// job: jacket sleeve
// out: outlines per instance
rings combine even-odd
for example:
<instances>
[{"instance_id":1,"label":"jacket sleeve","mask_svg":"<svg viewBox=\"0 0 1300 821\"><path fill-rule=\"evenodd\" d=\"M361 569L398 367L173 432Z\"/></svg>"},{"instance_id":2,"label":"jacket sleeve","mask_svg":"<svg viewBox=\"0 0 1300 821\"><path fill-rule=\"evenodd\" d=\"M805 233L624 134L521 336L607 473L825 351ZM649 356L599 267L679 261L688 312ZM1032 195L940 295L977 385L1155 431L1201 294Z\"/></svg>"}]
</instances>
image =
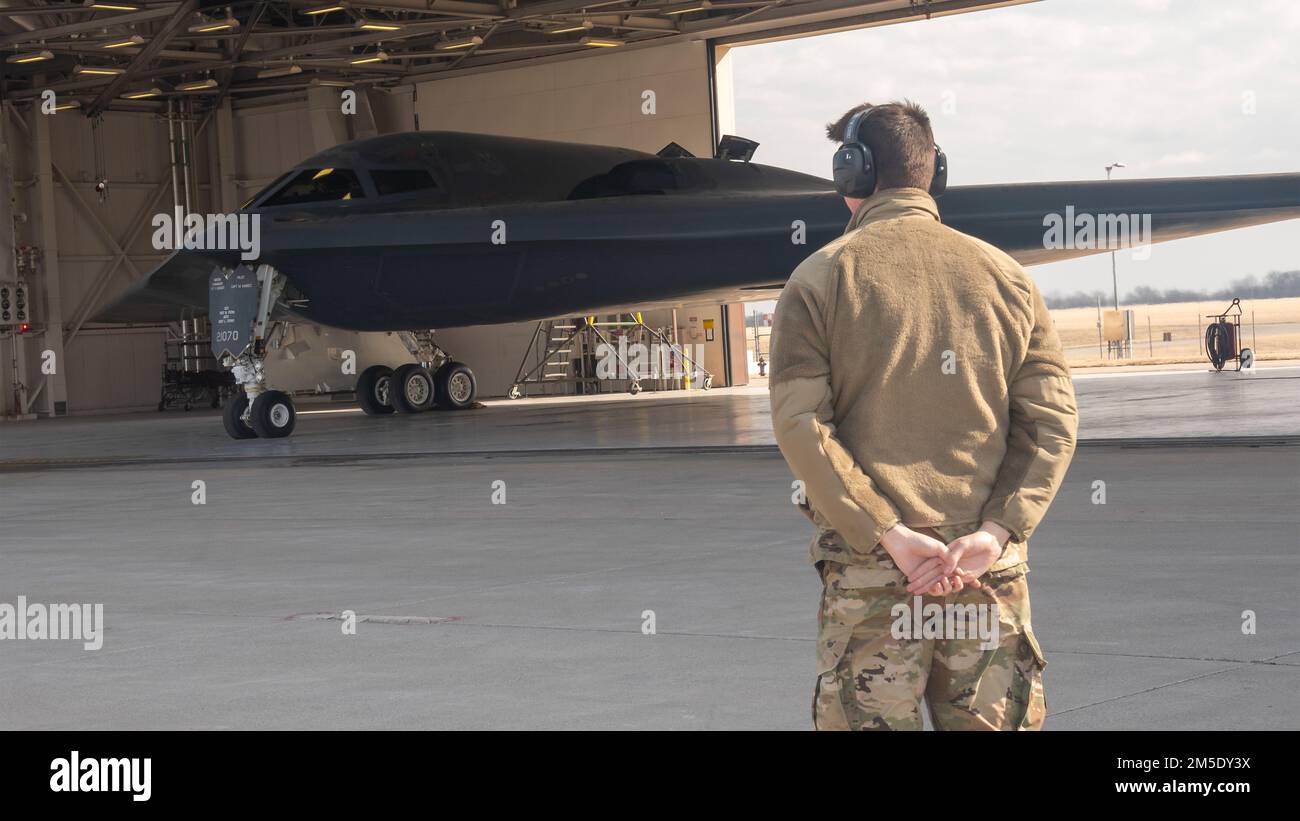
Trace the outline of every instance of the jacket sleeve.
<instances>
[{"instance_id":1,"label":"jacket sleeve","mask_svg":"<svg viewBox=\"0 0 1300 821\"><path fill-rule=\"evenodd\" d=\"M792 278L785 288L775 311L771 347L770 395L775 439L794 476L802 482L810 505L854 548L866 552L877 544L883 534L899 522L899 512L893 502L881 493L836 436L833 416L828 347L824 316L812 291Z\"/></svg>"},{"instance_id":2,"label":"jacket sleeve","mask_svg":"<svg viewBox=\"0 0 1300 821\"><path fill-rule=\"evenodd\" d=\"M1006 451L991 494L982 511L983 518L1002 524L1016 541L1026 541L1046 513L1064 478L1076 445L1077 411L1073 385L1050 314L1038 289L1031 285L1032 326L1025 359L1014 376L1009 389L1010 428Z\"/></svg>"}]
</instances>

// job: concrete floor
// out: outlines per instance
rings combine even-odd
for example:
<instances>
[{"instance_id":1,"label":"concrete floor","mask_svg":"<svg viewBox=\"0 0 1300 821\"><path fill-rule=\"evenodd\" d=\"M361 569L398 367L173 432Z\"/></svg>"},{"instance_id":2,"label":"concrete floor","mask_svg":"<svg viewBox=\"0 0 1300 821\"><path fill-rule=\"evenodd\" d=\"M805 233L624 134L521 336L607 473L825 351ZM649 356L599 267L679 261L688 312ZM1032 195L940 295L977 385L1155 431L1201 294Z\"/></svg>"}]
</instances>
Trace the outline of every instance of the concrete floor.
<instances>
[{"instance_id":1,"label":"concrete floor","mask_svg":"<svg viewBox=\"0 0 1300 821\"><path fill-rule=\"evenodd\" d=\"M807 728L819 582L803 561L809 526L789 505L789 471L772 448L762 392L741 390L706 395L502 404L475 412L375 420L344 412L304 416L292 440L231 443L211 415L152 415L0 425L0 601L103 602L107 627L103 650L86 651L76 642L0 641L0 728ZM1032 544L1034 622L1047 654L1049 729L1300 728L1300 446L1124 447L1095 444L1081 448L1057 502ZM1252 377L1184 375L1079 380L1085 436L1204 435L1232 398L1236 433L1299 434L1296 370ZM347 609L371 617L351 636L318 615ZM192 481L206 482L207 505L191 505ZM1258 635L1241 635L1243 610L1257 615ZM1107 505L1090 503L1096 479L1107 482ZM645 610L655 611L657 635L640 632ZM506 505L491 503L496 481L505 482ZM1173 420L1143 409L1179 408Z\"/></svg>"},{"instance_id":2,"label":"concrete floor","mask_svg":"<svg viewBox=\"0 0 1300 821\"><path fill-rule=\"evenodd\" d=\"M367 417L348 402L301 404L297 430L290 439L252 442L229 440L215 411L131 414L111 417L71 417L20 424L0 424L0 471L25 463L41 466L141 463L157 464L272 457L314 460L361 455L378 457L561 450L773 446L767 387L758 386L701 392L598 396L580 400L569 398L488 401L485 408L466 414L430 413L415 417ZM1080 374L1076 378L1081 440L1165 437L1300 435L1300 366L1260 368L1254 375L1193 370Z\"/></svg>"}]
</instances>

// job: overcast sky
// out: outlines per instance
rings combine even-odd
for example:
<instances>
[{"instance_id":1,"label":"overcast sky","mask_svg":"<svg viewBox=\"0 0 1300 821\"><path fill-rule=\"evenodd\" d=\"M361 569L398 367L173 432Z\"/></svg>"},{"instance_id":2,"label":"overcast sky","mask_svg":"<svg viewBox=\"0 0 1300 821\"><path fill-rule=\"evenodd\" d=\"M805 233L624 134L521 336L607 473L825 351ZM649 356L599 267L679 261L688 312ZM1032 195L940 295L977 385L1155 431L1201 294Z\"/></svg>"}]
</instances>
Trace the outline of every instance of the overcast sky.
<instances>
[{"instance_id":1,"label":"overcast sky","mask_svg":"<svg viewBox=\"0 0 1300 821\"><path fill-rule=\"evenodd\" d=\"M1300 171L1300 0L1043 0L1025 5L742 48L733 51L738 134L761 141L755 161L828 177L833 146L824 139L823 125L857 103L911 98L930 112L938 140L950 158L950 185L1105 178L1104 165L1119 160L1128 166L1113 173L1131 178L1215 175ZM1239 277L1300 268L1300 220L1157 245L1148 261L1133 261L1125 251L1117 255L1121 296L1134 286L1218 288ZM1105 254L1028 269L1046 293L1110 288L1110 258Z\"/></svg>"}]
</instances>

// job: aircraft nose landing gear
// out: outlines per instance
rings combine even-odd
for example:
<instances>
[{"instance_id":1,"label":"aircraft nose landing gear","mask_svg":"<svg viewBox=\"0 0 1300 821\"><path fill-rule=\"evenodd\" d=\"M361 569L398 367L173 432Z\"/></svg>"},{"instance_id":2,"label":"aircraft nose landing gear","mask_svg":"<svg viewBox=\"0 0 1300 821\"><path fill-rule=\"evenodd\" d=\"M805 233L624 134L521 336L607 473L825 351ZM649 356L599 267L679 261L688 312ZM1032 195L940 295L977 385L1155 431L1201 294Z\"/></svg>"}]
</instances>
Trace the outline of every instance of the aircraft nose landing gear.
<instances>
[{"instance_id":1,"label":"aircraft nose landing gear","mask_svg":"<svg viewBox=\"0 0 1300 821\"><path fill-rule=\"evenodd\" d=\"M239 439L288 437L296 425L296 412L292 398L287 392L267 388L264 366L271 311L285 286L285 279L271 265L259 265L255 272L243 266L231 271L217 271L212 274L209 285L209 314L213 322L213 352L222 364L230 368L236 382L244 389L232 396L223 411L223 426L232 438Z\"/></svg>"},{"instance_id":2,"label":"aircraft nose landing gear","mask_svg":"<svg viewBox=\"0 0 1300 821\"><path fill-rule=\"evenodd\" d=\"M289 436L294 429L296 421L296 411L291 397L286 392L275 390L267 390L255 397L249 410L249 422L255 433L262 438L280 438Z\"/></svg>"},{"instance_id":3,"label":"aircraft nose landing gear","mask_svg":"<svg viewBox=\"0 0 1300 821\"><path fill-rule=\"evenodd\" d=\"M283 391L267 389L261 359L247 355L233 361L232 370L244 390L233 395L223 412L223 423L228 434L234 439L267 438L281 438L289 436L294 430L296 423L296 410L291 395Z\"/></svg>"},{"instance_id":4,"label":"aircraft nose landing gear","mask_svg":"<svg viewBox=\"0 0 1300 821\"><path fill-rule=\"evenodd\" d=\"M242 391L238 391L229 398L223 412L223 424L228 434L235 439L245 439L256 438L257 434L247 420L249 408L249 402L247 397Z\"/></svg>"}]
</instances>

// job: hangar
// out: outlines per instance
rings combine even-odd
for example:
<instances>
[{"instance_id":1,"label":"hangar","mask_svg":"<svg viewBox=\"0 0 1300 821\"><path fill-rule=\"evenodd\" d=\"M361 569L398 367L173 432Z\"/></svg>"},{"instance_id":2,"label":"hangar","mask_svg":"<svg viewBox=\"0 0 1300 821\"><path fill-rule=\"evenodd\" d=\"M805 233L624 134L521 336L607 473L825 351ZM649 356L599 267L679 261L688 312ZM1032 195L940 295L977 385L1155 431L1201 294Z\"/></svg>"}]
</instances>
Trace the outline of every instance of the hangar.
<instances>
[{"instance_id":1,"label":"hangar","mask_svg":"<svg viewBox=\"0 0 1300 821\"><path fill-rule=\"evenodd\" d=\"M2 251L22 265L3 279L27 283L30 302L27 334L6 339L1 376L5 417L56 416L146 409L157 405L169 340L199 339L194 317L122 327L90 321L114 296L168 257L154 241L156 214L232 212L303 159L350 140L409 131L459 131L618 146L655 153L673 142L696 156L712 156L720 136L735 132L728 47L744 42L907 21L1004 4L966 0L917 4L908 0L667 4L551 2L472 3L455 0L204 3L175 2L3 4L5 184L17 229ZM268 364L280 387L293 392L351 390L338 365L341 351L354 351L361 366L411 360L394 334L359 334L313 326L296 329ZM648 314L644 322L703 350L703 366L719 385L746 384L740 305L716 305ZM444 331L439 342L475 367L480 397L505 396L538 326L531 322ZM200 343L172 346L182 369L196 368ZM67 366L42 374L39 355L47 350Z\"/></svg>"},{"instance_id":2,"label":"hangar","mask_svg":"<svg viewBox=\"0 0 1300 821\"><path fill-rule=\"evenodd\" d=\"M783 726L804 726L811 574L789 558L807 534L789 515L790 478L772 443L764 386L748 386L742 305L735 300L613 303L590 326L614 337L633 327L676 346L693 345L712 383L670 378L648 397L583 396L583 380L523 387L533 400L499 403L580 329L582 315L433 329L438 348L471 365L483 411L369 419L354 410L356 380L370 368L423 362L428 339L307 322L286 324L264 362L277 388L296 395L306 419L289 442L231 442L186 387L211 366L211 320L193 309L162 321L96 321L118 296L166 262L172 251L155 243L160 214L171 231L187 214L229 214L294 182L285 172L350 142L412 133L461 132L713 159L736 129L730 49L755 43L985 11L1030 0L690 0L680 3L555 0L299 0L75 2L0 0L3 111L0 120L0 226L0 281L22 284L26 315L0 331L0 511L7 522L5 599L104 603L107 655L93 663L67 646L9 645L0 727L763 727L772 709ZM1107 538L1081 534L1092 476L1112 469L1140 479L1100 532L1158 510L1158 549L1173 552L1201 533L1249 520L1255 539L1285 547L1293 517L1254 514L1287 505L1298 430L1277 410L1296 399L1290 381L1260 382L1258 408L1237 429L1261 455L1210 443L1222 406L1193 400L1208 384L1203 373L1175 373L1139 398L1179 419L1165 427L1174 449L1148 452L1149 421L1124 410L1134 394L1103 378L1080 382L1080 396L1101 412L1058 518L1062 541ZM1089 707L1212 675L1284 691L1294 662L1259 664L1214 632L1211 651L1182 631L1186 617L1173 609L1156 612L1150 631L1166 667L1063 642L1062 667L1079 673L1108 664L1104 692L1070 691L1063 722L1088 727ZM1246 481L1213 485L1229 524L1208 509L1188 518L1166 508L1169 486L1197 496L1182 459L1190 454ZM1266 551L1235 586L1261 591L1260 610L1286 611L1277 555ZM713 698L739 680L753 683L760 710ZM1258 655L1286 659L1298 634L1290 623ZM1097 554L1060 551L1071 571L1102 572ZM1137 613L1117 606L1103 629L1123 633ZM1077 588L1059 582L1052 594L1083 608ZM362 640L338 639L349 612ZM741 522L719 522L718 509L748 511ZM91 691L108 712L86 709Z\"/></svg>"}]
</instances>

